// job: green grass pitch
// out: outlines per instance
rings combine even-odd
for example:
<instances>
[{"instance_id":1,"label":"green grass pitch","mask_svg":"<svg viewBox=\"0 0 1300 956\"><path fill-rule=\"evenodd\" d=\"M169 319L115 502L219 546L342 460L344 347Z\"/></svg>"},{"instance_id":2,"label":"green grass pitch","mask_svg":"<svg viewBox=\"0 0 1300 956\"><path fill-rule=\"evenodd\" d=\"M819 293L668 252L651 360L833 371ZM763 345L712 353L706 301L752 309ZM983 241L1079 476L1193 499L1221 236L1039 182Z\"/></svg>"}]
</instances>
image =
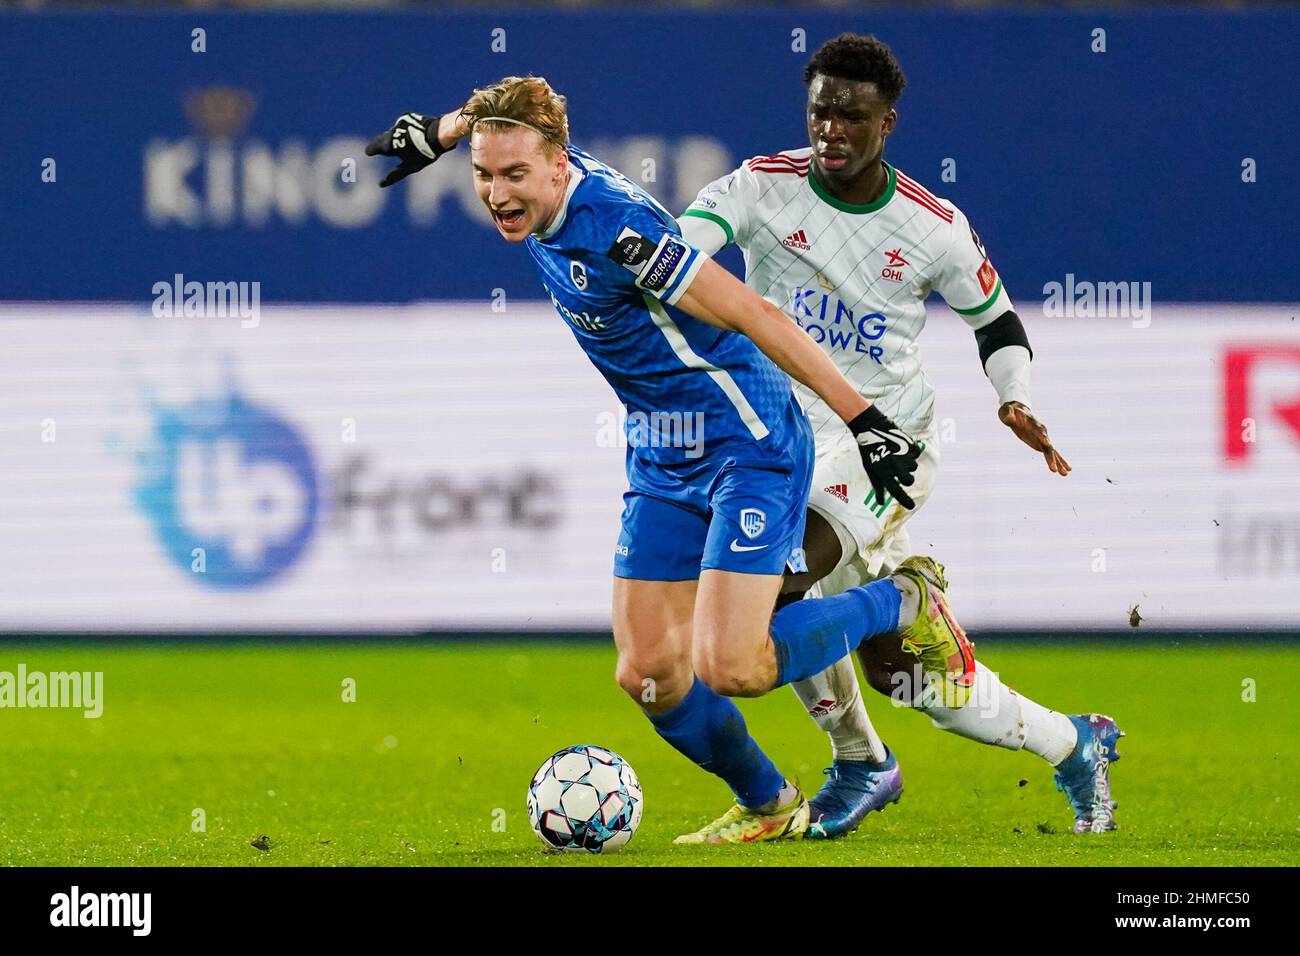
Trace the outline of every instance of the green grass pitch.
<instances>
[{"instance_id":1,"label":"green grass pitch","mask_svg":"<svg viewBox=\"0 0 1300 956\"><path fill-rule=\"evenodd\" d=\"M1132 643L987 644L980 657L1012 686L1056 709L1108 711L1128 732L1112 775L1121 831L1100 837L1074 837L1068 808L1041 759L971 743L933 729L925 718L868 691L872 718L901 759L907 786L902 800L845 840L718 848L670 846L673 835L706 822L730 805L725 787L668 748L613 683L614 650L603 642L534 641L286 644L0 644L0 669L103 671L105 712L96 720L68 710L0 709L0 865L784 865L1294 865L1300 862L1300 765L1295 738L1300 725L1300 645L1142 642L1138 631ZM640 830L624 853L607 857L545 854L529 827L524 810L526 785L541 759L563 746L586 742L613 748L633 763L645 787L646 809ZM812 792L829 760L827 743L784 688L761 700L740 702L752 730L780 767ZM347 678L356 681L356 702L341 699ZM266 852L249 845L263 834L270 839ZM197 808L206 818L202 833L193 827Z\"/></svg>"}]
</instances>

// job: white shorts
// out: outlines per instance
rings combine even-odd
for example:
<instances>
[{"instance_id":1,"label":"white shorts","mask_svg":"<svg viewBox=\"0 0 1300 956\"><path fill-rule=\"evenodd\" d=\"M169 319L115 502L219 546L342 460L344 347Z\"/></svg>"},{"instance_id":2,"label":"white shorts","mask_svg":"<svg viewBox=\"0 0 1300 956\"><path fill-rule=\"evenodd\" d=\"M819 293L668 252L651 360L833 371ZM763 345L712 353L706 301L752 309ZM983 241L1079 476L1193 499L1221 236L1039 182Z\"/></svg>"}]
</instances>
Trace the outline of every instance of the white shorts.
<instances>
[{"instance_id":1,"label":"white shorts","mask_svg":"<svg viewBox=\"0 0 1300 956\"><path fill-rule=\"evenodd\" d=\"M835 569L812 588L811 595L815 597L835 594L873 579L891 570L911 553L906 523L910 516L924 504L933 489L939 461L937 433L933 425L916 438L924 446L912 484L906 489L917 505L910 511L888 496L883 504L877 501L864 467L857 442L845 428L841 437L818 449L808 507L823 517L834 530L841 544L841 558Z\"/></svg>"}]
</instances>

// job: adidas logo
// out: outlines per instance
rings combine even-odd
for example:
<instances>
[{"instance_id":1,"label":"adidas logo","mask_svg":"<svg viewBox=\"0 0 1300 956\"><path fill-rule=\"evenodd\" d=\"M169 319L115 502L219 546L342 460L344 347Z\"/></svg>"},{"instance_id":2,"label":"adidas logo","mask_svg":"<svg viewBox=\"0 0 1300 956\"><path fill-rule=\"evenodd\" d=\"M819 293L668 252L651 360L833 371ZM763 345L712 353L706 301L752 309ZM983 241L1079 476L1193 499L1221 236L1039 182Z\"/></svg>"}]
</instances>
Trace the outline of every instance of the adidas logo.
<instances>
[{"instance_id":1,"label":"adidas logo","mask_svg":"<svg viewBox=\"0 0 1300 956\"><path fill-rule=\"evenodd\" d=\"M787 237L782 244L791 248L803 251L810 251L811 245L808 241L803 229L799 229Z\"/></svg>"},{"instance_id":2,"label":"adidas logo","mask_svg":"<svg viewBox=\"0 0 1300 956\"><path fill-rule=\"evenodd\" d=\"M824 716L828 715L836 709L837 705L836 700L827 698L817 702L808 712L812 717Z\"/></svg>"},{"instance_id":3,"label":"adidas logo","mask_svg":"<svg viewBox=\"0 0 1300 956\"><path fill-rule=\"evenodd\" d=\"M827 487L823 490L845 503L848 501L847 494L847 484L836 484Z\"/></svg>"}]
</instances>

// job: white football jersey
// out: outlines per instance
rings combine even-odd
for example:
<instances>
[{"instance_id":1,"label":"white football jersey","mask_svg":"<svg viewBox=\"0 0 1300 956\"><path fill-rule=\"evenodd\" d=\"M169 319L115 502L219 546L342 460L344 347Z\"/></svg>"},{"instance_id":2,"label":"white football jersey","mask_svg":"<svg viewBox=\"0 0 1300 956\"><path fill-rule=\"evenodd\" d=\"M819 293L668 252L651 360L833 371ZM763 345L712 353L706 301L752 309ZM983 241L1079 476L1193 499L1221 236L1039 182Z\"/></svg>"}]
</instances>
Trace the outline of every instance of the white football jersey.
<instances>
[{"instance_id":1,"label":"white football jersey","mask_svg":"<svg viewBox=\"0 0 1300 956\"><path fill-rule=\"evenodd\" d=\"M830 195L809 173L812 149L804 148L748 160L735 171L705 187L679 220L685 239L710 255L732 241L744 251L747 285L788 314L832 357L846 378L906 432L916 435L928 430L933 418L934 390L922 370L917 340L926 320L925 300L933 289L975 330L1014 308L980 240L961 211L888 164L888 185L879 200L865 205L846 204ZM842 422L810 389L795 383L820 448L842 436Z\"/></svg>"}]
</instances>

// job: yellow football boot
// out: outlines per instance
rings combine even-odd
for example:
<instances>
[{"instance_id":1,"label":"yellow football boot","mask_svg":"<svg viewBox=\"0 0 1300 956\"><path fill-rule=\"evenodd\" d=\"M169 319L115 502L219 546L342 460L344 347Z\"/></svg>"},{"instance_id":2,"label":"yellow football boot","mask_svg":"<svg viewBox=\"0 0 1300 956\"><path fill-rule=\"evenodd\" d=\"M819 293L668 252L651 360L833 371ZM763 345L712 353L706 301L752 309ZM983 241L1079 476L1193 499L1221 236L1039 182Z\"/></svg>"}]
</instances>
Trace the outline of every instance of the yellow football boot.
<instances>
[{"instance_id":1,"label":"yellow football boot","mask_svg":"<svg viewBox=\"0 0 1300 956\"><path fill-rule=\"evenodd\" d=\"M902 562L890 577L904 577L916 586L920 594L919 609L914 622L900 633L902 649L918 658L926 679L925 695L945 707L958 708L967 702L976 674L973 642L969 640L950 609L945 593L947 584L942 565L927 556L912 556Z\"/></svg>"},{"instance_id":2,"label":"yellow football boot","mask_svg":"<svg viewBox=\"0 0 1300 956\"><path fill-rule=\"evenodd\" d=\"M695 832L681 835L674 839L674 844L738 844L780 839L802 837L809 824L809 804L802 791L796 789L793 798L770 813L763 813L736 803L722 816Z\"/></svg>"}]
</instances>

